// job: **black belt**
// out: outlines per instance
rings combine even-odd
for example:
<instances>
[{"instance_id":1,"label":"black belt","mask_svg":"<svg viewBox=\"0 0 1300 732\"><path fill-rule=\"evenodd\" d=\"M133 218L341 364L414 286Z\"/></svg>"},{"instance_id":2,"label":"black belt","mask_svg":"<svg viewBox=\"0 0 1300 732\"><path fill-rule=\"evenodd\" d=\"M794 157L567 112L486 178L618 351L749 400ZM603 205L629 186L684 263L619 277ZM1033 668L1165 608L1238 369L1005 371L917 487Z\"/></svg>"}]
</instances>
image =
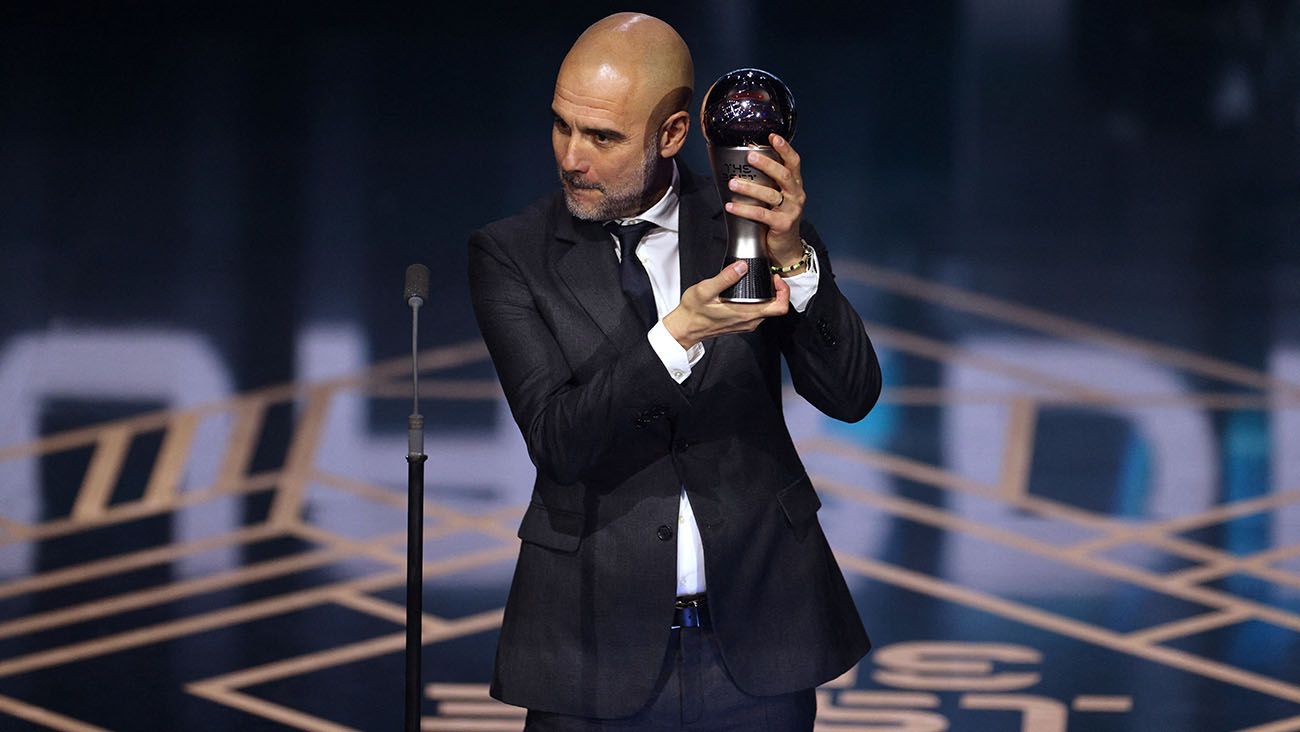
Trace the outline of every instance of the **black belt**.
<instances>
[{"instance_id":1,"label":"black belt","mask_svg":"<svg viewBox=\"0 0 1300 732\"><path fill-rule=\"evenodd\" d=\"M688 596L678 597L674 606L675 610L672 629L688 628L710 628L711 624L708 611L706 595L700 594Z\"/></svg>"}]
</instances>

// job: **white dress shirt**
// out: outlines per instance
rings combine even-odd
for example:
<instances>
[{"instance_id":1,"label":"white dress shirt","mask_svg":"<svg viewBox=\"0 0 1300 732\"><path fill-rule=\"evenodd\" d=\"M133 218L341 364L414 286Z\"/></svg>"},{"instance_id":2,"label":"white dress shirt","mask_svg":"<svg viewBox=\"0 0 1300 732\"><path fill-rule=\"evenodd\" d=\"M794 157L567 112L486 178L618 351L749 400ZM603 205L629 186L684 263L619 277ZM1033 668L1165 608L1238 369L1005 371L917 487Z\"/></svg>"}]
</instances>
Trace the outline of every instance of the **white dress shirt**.
<instances>
[{"instance_id":1,"label":"white dress shirt","mask_svg":"<svg viewBox=\"0 0 1300 732\"><path fill-rule=\"evenodd\" d=\"M659 320L647 333L649 342L671 377L680 384L690 376L692 367L703 357L705 350L702 342L684 350L663 324L663 318L680 303L681 281L679 258L679 175L674 161L672 184L664 196L648 210L632 218L617 220L621 224L643 221L653 222L657 226L645 234L635 251L650 279ZM705 592L705 582L702 539L684 485L681 490L677 536L677 594L681 596ZM818 281L815 253L807 271L785 279L785 283L790 286L790 305L798 312L803 312L816 292ZM615 255L621 260L620 248L616 237L611 234Z\"/></svg>"}]
</instances>

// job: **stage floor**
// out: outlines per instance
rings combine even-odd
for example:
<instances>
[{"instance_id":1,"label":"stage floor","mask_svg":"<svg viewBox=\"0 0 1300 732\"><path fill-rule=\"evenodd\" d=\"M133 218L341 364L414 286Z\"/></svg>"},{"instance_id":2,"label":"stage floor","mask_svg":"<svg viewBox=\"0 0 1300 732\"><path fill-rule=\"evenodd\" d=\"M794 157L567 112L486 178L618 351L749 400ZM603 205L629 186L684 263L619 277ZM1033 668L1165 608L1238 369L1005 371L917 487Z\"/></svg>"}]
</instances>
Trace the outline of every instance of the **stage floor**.
<instances>
[{"instance_id":1,"label":"stage floor","mask_svg":"<svg viewBox=\"0 0 1300 732\"><path fill-rule=\"evenodd\" d=\"M1170 344L1179 338L1095 326L1079 313L1051 312L854 260L836 264L840 285L859 308L885 365L886 389L878 409L856 426L827 420L789 391L786 416L824 505L819 514L877 647L861 664L820 691L819 731L964 730L1300 731L1300 352L1275 351L1264 364L1243 365ZM38 433L0 447L0 730L394 730L402 718L407 370L402 360L366 365L348 332L325 329L302 337L303 380L180 409L39 423ZM523 712L490 700L486 686L533 471L478 341L432 347L421 358L429 423L425 562L424 730L519 731ZM15 422L37 406L21 401L4 407Z\"/></svg>"}]
</instances>

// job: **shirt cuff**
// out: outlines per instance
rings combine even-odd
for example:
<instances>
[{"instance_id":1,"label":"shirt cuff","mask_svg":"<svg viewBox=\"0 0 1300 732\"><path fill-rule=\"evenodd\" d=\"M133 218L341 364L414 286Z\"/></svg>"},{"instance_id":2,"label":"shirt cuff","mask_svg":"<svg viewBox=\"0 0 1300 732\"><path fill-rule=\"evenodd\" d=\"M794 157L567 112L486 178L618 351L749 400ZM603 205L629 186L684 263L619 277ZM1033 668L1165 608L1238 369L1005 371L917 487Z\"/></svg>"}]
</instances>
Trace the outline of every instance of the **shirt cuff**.
<instances>
[{"instance_id":1,"label":"shirt cuff","mask_svg":"<svg viewBox=\"0 0 1300 732\"><path fill-rule=\"evenodd\" d=\"M689 377L693 366L703 357L705 348L702 343L696 343L689 349L684 349L668 331L661 319L647 334L649 343L674 381L680 384Z\"/></svg>"},{"instance_id":2,"label":"shirt cuff","mask_svg":"<svg viewBox=\"0 0 1300 732\"><path fill-rule=\"evenodd\" d=\"M809 264L805 271L797 275L784 278L784 282L790 287L790 305L796 312L803 313L811 300L817 292L819 280L819 273L817 253L813 251L811 255Z\"/></svg>"}]
</instances>

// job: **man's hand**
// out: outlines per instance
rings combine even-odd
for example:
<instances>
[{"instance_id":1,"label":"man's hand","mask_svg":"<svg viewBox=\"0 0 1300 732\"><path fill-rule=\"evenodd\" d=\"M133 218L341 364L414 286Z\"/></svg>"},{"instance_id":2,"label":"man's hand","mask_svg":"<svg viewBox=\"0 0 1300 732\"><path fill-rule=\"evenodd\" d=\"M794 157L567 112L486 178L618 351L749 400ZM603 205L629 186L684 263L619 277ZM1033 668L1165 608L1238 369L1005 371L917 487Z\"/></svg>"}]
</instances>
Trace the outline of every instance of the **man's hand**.
<instances>
[{"instance_id":1,"label":"man's hand","mask_svg":"<svg viewBox=\"0 0 1300 732\"><path fill-rule=\"evenodd\" d=\"M729 185L731 190L768 204L771 208L750 204L726 203L726 210L733 215L763 223L769 227L768 240L769 256L777 266L789 266L803 258L803 248L800 237L800 223L807 200L802 178L800 157L785 139L772 133L768 139L780 157L780 162L754 152L749 153L747 161L777 183L777 189L737 177L730 178Z\"/></svg>"},{"instance_id":2,"label":"man's hand","mask_svg":"<svg viewBox=\"0 0 1300 732\"><path fill-rule=\"evenodd\" d=\"M738 261L726 267L715 277L698 282L683 293L678 307L664 317L663 322L666 329L685 350L705 339L728 333L753 331L765 318L784 315L788 310L789 288L779 276L774 276L775 299L765 303L735 303L722 301L718 295L741 280L747 270L747 262Z\"/></svg>"}]
</instances>

